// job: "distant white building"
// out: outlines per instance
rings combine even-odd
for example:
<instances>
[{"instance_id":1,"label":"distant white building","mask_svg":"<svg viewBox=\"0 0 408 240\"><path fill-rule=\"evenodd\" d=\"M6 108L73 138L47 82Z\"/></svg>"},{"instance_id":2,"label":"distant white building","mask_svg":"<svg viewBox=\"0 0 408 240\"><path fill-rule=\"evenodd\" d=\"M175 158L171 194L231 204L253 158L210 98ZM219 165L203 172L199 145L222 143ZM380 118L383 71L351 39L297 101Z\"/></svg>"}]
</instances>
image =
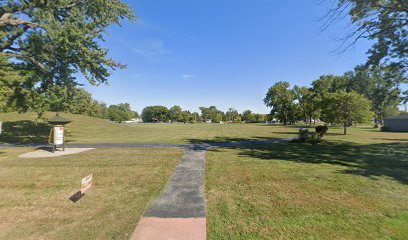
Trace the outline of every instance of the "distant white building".
<instances>
[{"instance_id":1,"label":"distant white building","mask_svg":"<svg viewBox=\"0 0 408 240\"><path fill-rule=\"evenodd\" d=\"M126 121L123 123L132 124L142 123L144 121L140 118L133 118L133 119Z\"/></svg>"}]
</instances>

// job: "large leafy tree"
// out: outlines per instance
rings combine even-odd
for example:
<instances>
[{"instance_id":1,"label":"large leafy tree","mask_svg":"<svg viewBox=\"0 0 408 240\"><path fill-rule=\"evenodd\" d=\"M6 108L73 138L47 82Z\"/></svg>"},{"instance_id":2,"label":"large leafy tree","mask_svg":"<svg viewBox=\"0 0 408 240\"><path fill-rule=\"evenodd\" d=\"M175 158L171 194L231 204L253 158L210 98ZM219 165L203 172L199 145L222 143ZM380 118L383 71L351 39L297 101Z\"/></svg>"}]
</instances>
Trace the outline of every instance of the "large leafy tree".
<instances>
[{"instance_id":1,"label":"large leafy tree","mask_svg":"<svg viewBox=\"0 0 408 240\"><path fill-rule=\"evenodd\" d=\"M176 122L183 122L184 120L183 111L181 107L177 105L175 105L169 109L169 116L171 121Z\"/></svg>"},{"instance_id":2,"label":"large leafy tree","mask_svg":"<svg viewBox=\"0 0 408 240\"><path fill-rule=\"evenodd\" d=\"M319 113L319 108L317 99L312 90L304 86L300 87L295 85L294 90L296 100L297 99L300 111L304 122L309 122L310 126L312 123L312 119L316 119L318 117Z\"/></svg>"},{"instance_id":3,"label":"large leafy tree","mask_svg":"<svg viewBox=\"0 0 408 240\"><path fill-rule=\"evenodd\" d=\"M227 112L225 113L226 117L226 120L230 122L240 122L241 120L241 119L237 110L233 108L229 108Z\"/></svg>"},{"instance_id":4,"label":"large leafy tree","mask_svg":"<svg viewBox=\"0 0 408 240\"><path fill-rule=\"evenodd\" d=\"M356 92L352 91L353 92L338 91L338 92L326 94L324 97L325 106L322 109L322 120L329 123L336 124L341 124L344 128L344 135L348 134L346 129L354 124L361 123L365 123L371 120L373 113L370 111L371 107L370 101L362 95Z\"/></svg>"},{"instance_id":5,"label":"large leafy tree","mask_svg":"<svg viewBox=\"0 0 408 240\"><path fill-rule=\"evenodd\" d=\"M357 66L352 73L351 71L345 74L349 79L349 85L351 89L367 97L372 103L372 109L375 114L375 125L377 126L383 123L383 119L389 116L397 113L398 106L401 101L401 85L407 82L407 80L402 70L394 65L373 65L371 66Z\"/></svg>"},{"instance_id":6,"label":"large leafy tree","mask_svg":"<svg viewBox=\"0 0 408 240\"><path fill-rule=\"evenodd\" d=\"M144 122L167 122L170 118L170 113L167 107L163 106L146 106L142 111L141 116Z\"/></svg>"},{"instance_id":7,"label":"large leafy tree","mask_svg":"<svg viewBox=\"0 0 408 240\"><path fill-rule=\"evenodd\" d=\"M209 106L211 107L201 107L199 108L201 112L201 118L205 121L209 121L209 120L213 122L218 123L223 120L224 114L223 112L219 110L214 106Z\"/></svg>"},{"instance_id":8,"label":"large leafy tree","mask_svg":"<svg viewBox=\"0 0 408 240\"><path fill-rule=\"evenodd\" d=\"M134 114L134 113L131 109L129 104L127 103L123 103L115 105L110 105L108 111L108 116L111 121L115 121L121 123L121 122L129 120L133 118Z\"/></svg>"},{"instance_id":9,"label":"large leafy tree","mask_svg":"<svg viewBox=\"0 0 408 240\"><path fill-rule=\"evenodd\" d=\"M389 63L393 65L399 65L406 72L408 69L408 1L404 0L337 0L337 6L329 11L326 16L325 27L329 26L338 19L344 17L346 14L350 16L352 22L355 27L345 38L346 49L360 39L365 38L375 42L368 52L369 58L367 63L370 65L377 65L381 63Z\"/></svg>"},{"instance_id":10,"label":"large leafy tree","mask_svg":"<svg viewBox=\"0 0 408 240\"><path fill-rule=\"evenodd\" d=\"M31 75L24 83L20 83L18 87L31 92L35 86L41 88L43 94L55 85L60 86L72 87L76 85L75 75L81 74L92 84L106 83L112 70L126 66L119 63L108 57L108 50L100 46L99 42L104 40L103 36L108 26L115 24L120 24L123 19L134 20L135 16L127 4L117 0L97 0L93 1L77 0L35 0L31 1L19 0L0 1L0 56L7 59L14 70L29 71Z\"/></svg>"},{"instance_id":11,"label":"large leafy tree","mask_svg":"<svg viewBox=\"0 0 408 240\"><path fill-rule=\"evenodd\" d=\"M295 112L295 105L294 101L295 99L295 95L294 91L289 89L290 85L289 82L280 81L275 84L271 87L269 89L264 99L265 106L272 108L271 113L273 115L286 125L289 121L293 120L293 116L292 116Z\"/></svg>"},{"instance_id":12,"label":"large leafy tree","mask_svg":"<svg viewBox=\"0 0 408 240\"><path fill-rule=\"evenodd\" d=\"M246 111L242 112L242 120L248 123L251 123L256 121L255 117L251 110L244 110Z\"/></svg>"}]
</instances>

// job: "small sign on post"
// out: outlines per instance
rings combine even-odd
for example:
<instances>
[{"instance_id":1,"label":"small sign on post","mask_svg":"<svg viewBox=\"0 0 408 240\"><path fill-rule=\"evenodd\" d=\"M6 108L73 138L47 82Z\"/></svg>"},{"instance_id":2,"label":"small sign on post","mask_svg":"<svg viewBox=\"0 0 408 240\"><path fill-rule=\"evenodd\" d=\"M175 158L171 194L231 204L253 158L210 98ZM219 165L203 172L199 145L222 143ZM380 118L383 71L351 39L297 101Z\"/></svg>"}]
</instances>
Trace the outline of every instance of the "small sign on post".
<instances>
[{"instance_id":1,"label":"small sign on post","mask_svg":"<svg viewBox=\"0 0 408 240\"><path fill-rule=\"evenodd\" d=\"M93 178L93 174L92 173L82 179L81 184L81 194L85 194L93 185L93 181L92 183Z\"/></svg>"}]
</instances>

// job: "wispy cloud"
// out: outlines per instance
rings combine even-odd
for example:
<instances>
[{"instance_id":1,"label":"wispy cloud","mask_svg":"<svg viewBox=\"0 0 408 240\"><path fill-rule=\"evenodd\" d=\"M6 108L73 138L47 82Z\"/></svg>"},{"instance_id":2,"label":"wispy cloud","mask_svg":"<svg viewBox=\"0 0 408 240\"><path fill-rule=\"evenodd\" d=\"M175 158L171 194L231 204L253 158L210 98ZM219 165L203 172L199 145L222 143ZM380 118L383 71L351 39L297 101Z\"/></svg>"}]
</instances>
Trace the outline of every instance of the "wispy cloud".
<instances>
[{"instance_id":1,"label":"wispy cloud","mask_svg":"<svg viewBox=\"0 0 408 240\"><path fill-rule=\"evenodd\" d=\"M190 79L194 78L194 75L188 74L184 74L181 76L185 79Z\"/></svg>"},{"instance_id":2,"label":"wispy cloud","mask_svg":"<svg viewBox=\"0 0 408 240\"><path fill-rule=\"evenodd\" d=\"M156 61L161 59L159 58L170 53L170 51L165 48L164 43L163 41L159 40L152 40L140 45L140 47L133 48L132 51L150 61Z\"/></svg>"}]
</instances>

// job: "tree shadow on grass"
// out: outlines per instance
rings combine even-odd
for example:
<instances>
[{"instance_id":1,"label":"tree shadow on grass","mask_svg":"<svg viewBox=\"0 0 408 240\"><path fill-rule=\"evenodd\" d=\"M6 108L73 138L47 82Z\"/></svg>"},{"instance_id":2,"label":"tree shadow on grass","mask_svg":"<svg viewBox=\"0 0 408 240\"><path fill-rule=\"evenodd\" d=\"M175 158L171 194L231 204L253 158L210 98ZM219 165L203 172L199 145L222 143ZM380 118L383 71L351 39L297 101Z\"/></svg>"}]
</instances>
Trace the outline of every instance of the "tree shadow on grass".
<instances>
[{"instance_id":1,"label":"tree shadow on grass","mask_svg":"<svg viewBox=\"0 0 408 240\"><path fill-rule=\"evenodd\" d=\"M255 137L244 138L224 137L217 137L210 139L203 139L195 138L183 139L186 141L191 144L208 144L229 143L249 143L253 142L253 143L261 141L267 141L279 139L277 138L263 137L259 136L253 136Z\"/></svg>"},{"instance_id":2,"label":"tree shadow on grass","mask_svg":"<svg viewBox=\"0 0 408 240\"><path fill-rule=\"evenodd\" d=\"M47 143L51 127L48 123L40 123L32 121L23 120L19 121L5 122L3 124L3 128L2 133L0 136L0 143L8 143L12 144L17 143L21 144L38 143Z\"/></svg>"},{"instance_id":3,"label":"tree shadow on grass","mask_svg":"<svg viewBox=\"0 0 408 240\"><path fill-rule=\"evenodd\" d=\"M239 155L268 161L279 160L315 164L332 164L347 167L338 173L358 175L372 178L376 178L382 176L387 176L404 184L408 184L408 144L398 142L377 144L361 145L344 142L326 142L314 145L298 143L276 143L265 145L257 145L230 147L233 149L242 149Z\"/></svg>"},{"instance_id":4,"label":"tree shadow on grass","mask_svg":"<svg viewBox=\"0 0 408 240\"><path fill-rule=\"evenodd\" d=\"M392 141L397 141L404 142L408 142L408 138L404 139L400 139L390 138L372 138L375 139L383 140Z\"/></svg>"}]
</instances>

